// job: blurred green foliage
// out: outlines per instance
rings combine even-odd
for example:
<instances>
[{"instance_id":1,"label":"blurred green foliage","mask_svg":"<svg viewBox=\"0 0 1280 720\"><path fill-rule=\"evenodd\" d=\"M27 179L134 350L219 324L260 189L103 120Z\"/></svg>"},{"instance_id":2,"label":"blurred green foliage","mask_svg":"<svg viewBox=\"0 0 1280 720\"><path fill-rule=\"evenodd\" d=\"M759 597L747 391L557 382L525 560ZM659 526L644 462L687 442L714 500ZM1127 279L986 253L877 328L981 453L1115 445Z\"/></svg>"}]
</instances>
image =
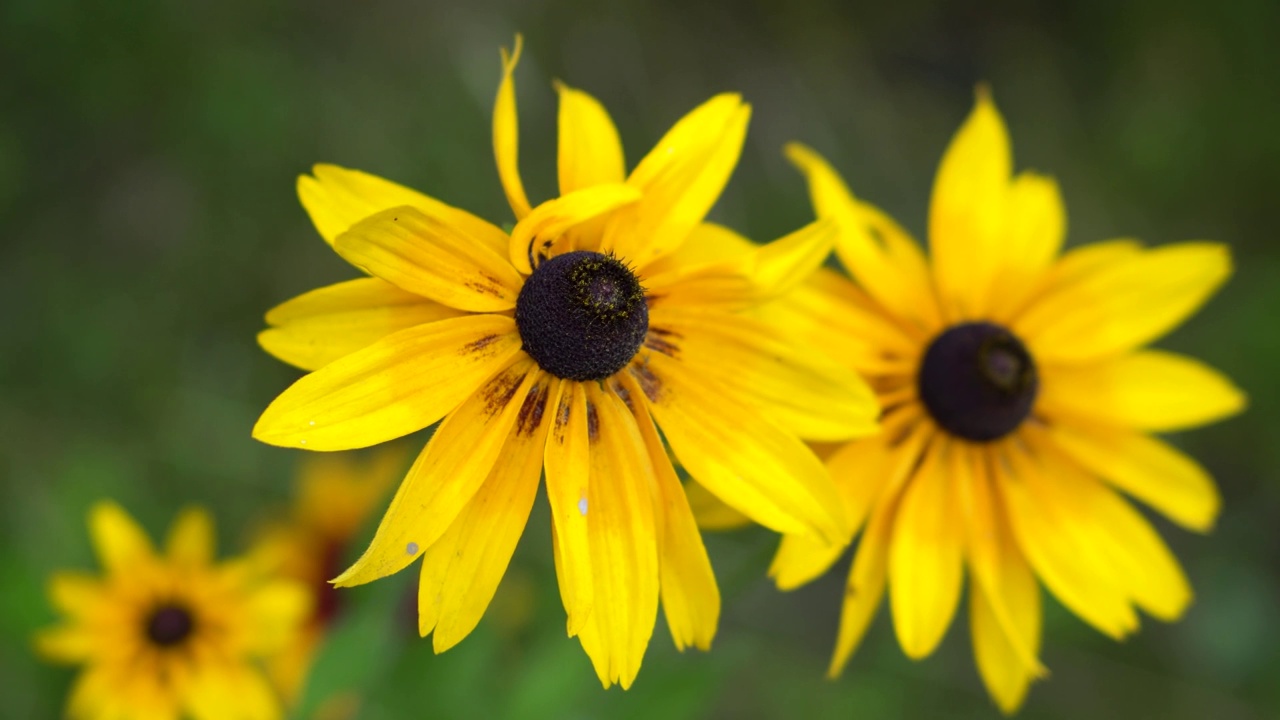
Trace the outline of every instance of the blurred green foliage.
<instances>
[{"instance_id":1,"label":"blurred green foliage","mask_svg":"<svg viewBox=\"0 0 1280 720\"><path fill-rule=\"evenodd\" d=\"M52 619L41 588L50 569L93 565L82 517L94 498L116 497L156 533L182 504L203 503L215 510L226 551L241 550L254 524L286 504L296 454L250 441L249 430L260 409L298 374L260 352L253 341L265 309L304 290L356 275L315 234L293 195L294 177L317 161L338 162L396 179L500 223L509 221L489 148L489 113L499 76L498 47L523 30L527 52L518 74L524 177L535 201L554 191L554 104L549 80L559 77L598 96L614 112L633 163L678 116L717 90L740 90L756 107L746 152L715 218L762 240L781 235L810 217L801 181L779 156L783 141L801 138L829 156L857 191L921 234L934 167L981 80L990 82L1014 136L1018 166L1052 172L1064 186L1073 243L1131 234L1152 243L1204 237L1230 242L1238 256L1238 276L1198 317L1163 343L1215 363L1251 393L1251 409L1239 419L1180 438L1219 478L1225 502L1218 529L1204 538L1159 525L1184 562L1198 594L1194 609L1176 626L1149 622L1137 638L1115 645L1049 602L1043 659L1054 674L1034 688L1021 717L1253 718L1280 714L1280 442L1279 252L1274 221L1280 130L1280 5L1265 0L1207 3L1185 0L975 5L916 0L864 6L838 2L615 3L568 0L449 2L7 0L0 8L0 315L0 473L0 716L18 718L56 717L72 672L38 664L30 650L30 631ZM837 619L843 571L798 592L780 595L763 578L774 539L760 530L708 538L727 602L714 652L676 654L661 624L634 690L602 692L577 642L565 639L550 557L545 503L540 502L491 615L462 645L436 658L397 599L413 585L413 572L353 591L354 607L320 664L308 703L327 687L367 690L361 717L993 717L973 668L965 623L956 623L938 655L920 664L902 658L883 613L840 681L822 679ZM532 610L527 623L505 623L499 618L514 586Z\"/></svg>"}]
</instances>

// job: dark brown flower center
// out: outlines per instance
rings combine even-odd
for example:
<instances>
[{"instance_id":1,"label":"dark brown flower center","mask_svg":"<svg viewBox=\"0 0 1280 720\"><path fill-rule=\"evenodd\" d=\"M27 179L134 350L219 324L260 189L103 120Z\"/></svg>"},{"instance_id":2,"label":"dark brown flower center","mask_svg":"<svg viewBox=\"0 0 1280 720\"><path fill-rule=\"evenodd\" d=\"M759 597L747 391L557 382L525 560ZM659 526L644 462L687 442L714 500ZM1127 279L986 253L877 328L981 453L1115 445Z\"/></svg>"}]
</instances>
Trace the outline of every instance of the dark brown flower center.
<instances>
[{"instance_id":1,"label":"dark brown flower center","mask_svg":"<svg viewBox=\"0 0 1280 720\"><path fill-rule=\"evenodd\" d=\"M150 614L146 622L146 632L149 639L156 645L162 647L170 647L180 644L190 636L194 629L194 618L188 609L180 605L171 603L159 606Z\"/></svg>"},{"instance_id":2,"label":"dark brown flower center","mask_svg":"<svg viewBox=\"0 0 1280 720\"><path fill-rule=\"evenodd\" d=\"M974 322L953 326L936 337L926 351L918 376L920 398L933 418L941 427L954 435L973 441L990 441L1003 437L1017 428L1030 415L1038 389L1038 376L1034 361L1021 341L1002 326L985 322Z\"/></svg>"},{"instance_id":3,"label":"dark brown flower center","mask_svg":"<svg viewBox=\"0 0 1280 720\"><path fill-rule=\"evenodd\" d=\"M526 281L517 299L515 318L525 351L546 371L558 377L578 381L601 380L621 371L639 350L648 329L648 314L643 289L634 273L615 257L590 251L573 251L541 262Z\"/></svg>"}]
</instances>

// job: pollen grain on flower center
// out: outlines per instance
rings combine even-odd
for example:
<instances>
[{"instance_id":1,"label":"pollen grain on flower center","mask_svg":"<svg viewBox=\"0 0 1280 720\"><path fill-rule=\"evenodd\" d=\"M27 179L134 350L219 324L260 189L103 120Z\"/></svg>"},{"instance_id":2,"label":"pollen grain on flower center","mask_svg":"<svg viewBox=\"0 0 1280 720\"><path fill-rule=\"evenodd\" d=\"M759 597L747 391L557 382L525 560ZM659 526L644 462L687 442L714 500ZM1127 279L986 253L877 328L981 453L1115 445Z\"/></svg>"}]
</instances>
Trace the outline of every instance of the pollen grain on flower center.
<instances>
[{"instance_id":1,"label":"pollen grain on flower center","mask_svg":"<svg viewBox=\"0 0 1280 720\"><path fill-rule=\"evenodd\" d=\"M184 607L174 604L165 604L152 611L146 622L146 632L149 639L156 645L162 647L171 647L184 641L192 632L194 628L194 620L189 610Z\"/></svg>"},{"instance_id":2,"label":"pollen grain on flower center","mask_svg":"<svg viewBox=\"0 0 1280 720\"><path fill-rule=\"evenodd\" d=\"M919 395L933 419L948 432L965 439L982 442L998 439L1015 430L1031 412L1038 389L1038 376L1034 361L1021 341L1002 326L986 322L973 322L953 326L936 337L927 349L918 375Z\"/></svg>"},{"instance_id":3,"label":"pollen grain on flower center","mask_svg":"<svg viewBox=\"0 0 1280 720\"><path fill-rule=\"evenodd\" d=\"M580 381L601 380L621 370L639 350L648 329L648 311L640 281L622 262L612 256L589 251L574 251L548 259L540 264L525 282L517 300L515 318L525 351L546 371L560 378Z\"/></svg>"}]
</instances>

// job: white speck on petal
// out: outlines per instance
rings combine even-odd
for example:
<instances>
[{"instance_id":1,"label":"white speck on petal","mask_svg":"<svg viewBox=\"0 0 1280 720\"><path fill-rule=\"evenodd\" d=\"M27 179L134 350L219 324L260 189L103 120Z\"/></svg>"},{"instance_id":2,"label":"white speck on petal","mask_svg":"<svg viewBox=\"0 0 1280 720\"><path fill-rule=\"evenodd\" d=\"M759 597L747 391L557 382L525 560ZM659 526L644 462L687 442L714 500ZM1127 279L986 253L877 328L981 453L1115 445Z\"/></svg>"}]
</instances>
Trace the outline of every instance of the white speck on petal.
<instances>
[{"instance_id":1,"label":"white speck on petal","mask_svg":"<svg viewBox=\"0 0 1280 720\"><path fill-rule=\"evenodd\" d=\"M303 445L305 445L307 443L306 439L303 439L299 442Z\"/></svg>"},{"instance_id":2,"label":"white speck on petal","mask_svg":"<svg viewBox=\"0 0 1280 720\"><path fill-rule=\"evenodd\" d=\"M588 501L586 497L582 497L579 501L578 506L579 511L582 516L586 516L588 509Z\"/></svg>"},{"instance_id":3,"label":"white speck on petal","mask_svg":"<svg viewBox=\"0 0 1280 720\"><path fill-rule=\"evenodd\" d=\"M317 423L313 420L312 419L309 423L310 426L315 426L316 424Z\"/></svg>"},{"instance_id":4,"label":"white speck on petal","mask_svg":"<svg viewBox=\"0 0 1280 720\"><path fill-rule=\"evenodd\" d=\"M406 553L411 556L417 554L419 550L419 545L415 542L409 542L406 547Z\"/></svg>"}]
</instances>

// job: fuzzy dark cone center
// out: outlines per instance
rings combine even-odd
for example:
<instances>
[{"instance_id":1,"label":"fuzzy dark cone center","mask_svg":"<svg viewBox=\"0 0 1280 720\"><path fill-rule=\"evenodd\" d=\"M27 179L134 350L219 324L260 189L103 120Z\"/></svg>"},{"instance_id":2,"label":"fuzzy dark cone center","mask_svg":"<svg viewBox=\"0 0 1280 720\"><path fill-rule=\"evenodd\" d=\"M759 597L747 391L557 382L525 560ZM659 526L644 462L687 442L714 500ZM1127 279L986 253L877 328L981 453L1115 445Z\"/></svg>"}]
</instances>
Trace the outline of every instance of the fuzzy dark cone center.
<instances>
[{"instance_id":1,"label":"fuzzy dark cone center","mask_svg":"<svg viewBox=\"0 0 1280 720\"><path fill-rule=\"evenodd\" d=\"M980 442L999 439L1016 429L1031 413L1038 388L1038 375L1034 361L1021 341L1005 328L992 323L976 322L953 326L936 337L926 351L918 377L920 397L932 417L942 428L959 437Z\"/></svg>"},{"instance_id":2,"label":"fuzzy dark cone center","mask_svg":"<svg viewBox=\"0 0 1280 720\"><path fill-rule=\"evenodd\" d=\"M541 263L525 282L517 300L515 318L525 351L546 371L560 378L578 381L602 380L623 369L641 347L648 329L648 311L643 288L634 273L616 258L592 251L574 251L551 258Z\"/></svg>"},{"instance_id":3,"label":"fuzzy dark cone center","mask_svg":"<svg viewBox=\"0 0 1280 720\"><path fill-rule=\"evenodd\" d=\"M194 620L190 612L186 608L176 605L164 605L154 610L149 617L146 624L147 637L156 645L162 647L169 647L179 644L189 637L194 628Z\"/></svg>"}]
</instances>

